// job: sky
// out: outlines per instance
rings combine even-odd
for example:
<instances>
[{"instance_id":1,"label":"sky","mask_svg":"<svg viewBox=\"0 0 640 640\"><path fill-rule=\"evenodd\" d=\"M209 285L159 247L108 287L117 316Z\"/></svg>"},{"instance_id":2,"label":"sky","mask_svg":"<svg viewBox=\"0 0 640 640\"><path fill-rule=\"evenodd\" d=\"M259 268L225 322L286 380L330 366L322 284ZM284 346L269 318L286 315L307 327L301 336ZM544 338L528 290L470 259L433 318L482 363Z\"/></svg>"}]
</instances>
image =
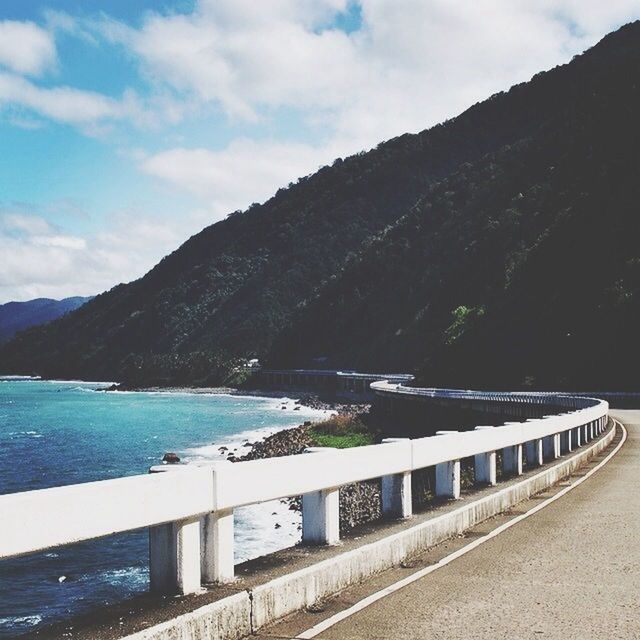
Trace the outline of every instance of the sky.
<instances>
[{"instance_id":1,"label":"sky","mask_svg":"<svg viewBox=\"0 0 640 640\"><path fill-rule=\"evenodd\" d=\"M452 117L478 101L570 59L624 23L640 18L638 0L195 0L0 0L0 301L96 294L139 277L190 236L236 210L267 200L277 189L325 165L405 132L417 132Z\"/></svg>"}]
</instances>

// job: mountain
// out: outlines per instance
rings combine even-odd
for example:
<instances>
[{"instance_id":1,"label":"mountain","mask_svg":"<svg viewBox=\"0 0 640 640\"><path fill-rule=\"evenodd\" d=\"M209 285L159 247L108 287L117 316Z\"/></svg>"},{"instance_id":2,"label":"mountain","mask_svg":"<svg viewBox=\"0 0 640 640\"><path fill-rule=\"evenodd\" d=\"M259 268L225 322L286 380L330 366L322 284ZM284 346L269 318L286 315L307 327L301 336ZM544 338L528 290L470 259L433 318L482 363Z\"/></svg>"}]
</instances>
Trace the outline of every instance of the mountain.
<instances>
[{"instance_id":1,"label":"mountain","mask_svg":"<svg viewBox=\"0 0 640 640\"><path fill-rule=\"evenodd\" d=\"M272 365L301 366L321 356L327 366L400 371L417 369L421 385L509 388L639 389L638 373L640 302L640 168L640 27L637 23L624 28L566 66L541 75L490 102L491 109L513 115L524 102L536 114L520 137L478 160L461 165L446 178L428 188L417 204L346 265L342 273L312 300L277 341L271 357Z\"/></svg>"},{"instance_id":2,"label":"mountain","mask_svg":"<svg viewBox=\"0 0 640 640\"><path fill-rule=\"evenodd\" d=\"M23 302L10 302L0 305L0 342L8 340L21 330L52 321L67 313L76 309L90 299L90 297L71 297L60 300L45 298L39 298Z\"/></svg>"},{"instance_id":3,"label":"mountain","mask_svg":"<svg viewBox=\"0 0 640 640\"><path fill-rule=\"evenodd\" d=\"M454 119L415 135L402 135L369 151L334 163L280 191L266 203L253 206L201 231L139 280L113 288L56 322L24 332L0 349L0 372L122 380L135 384L211 384L225 380L238 357L259 356L274 365L307 365L321 361L333 366L420 371L422 380L432 384L516 385L607 384L625 378L611 366L621 361L623 369L638 349L631 327L638 318L638 175L640 23L633 23L610 35L580 57L476 105Z\"/></svg>"}]
</instances>

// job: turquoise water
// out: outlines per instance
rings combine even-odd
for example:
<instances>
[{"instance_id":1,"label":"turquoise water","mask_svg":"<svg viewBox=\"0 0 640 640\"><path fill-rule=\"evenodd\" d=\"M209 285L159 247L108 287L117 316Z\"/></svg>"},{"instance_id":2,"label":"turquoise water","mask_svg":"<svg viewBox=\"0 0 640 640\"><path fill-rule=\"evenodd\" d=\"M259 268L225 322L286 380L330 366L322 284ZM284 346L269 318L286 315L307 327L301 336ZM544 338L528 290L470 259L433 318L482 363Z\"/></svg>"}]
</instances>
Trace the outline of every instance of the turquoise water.
<instances>
[{"instance_id":1,"label":"turquoise water","mask_svg":"<svg viewBox=\"0 0 640 640\"><path fill-rule=\"evenodd\" d=\"M0 494L145 473L167 451L176 451L185 461L220 457L219 446L224 445L241 452L247 441L253 441L272 431L318 417L319 412L306 409L294 410L294 401L233 396L154 393L117 393L100 391L97 383L0 380ZM148 573L147 534L143 530L0 562L0 637L7 637L131 595L147 589ZM298 540L299 515L290 512L284 503L271 503L236 511L236 560L242 560L293 544Z\"/></svg>"}]
</instances>

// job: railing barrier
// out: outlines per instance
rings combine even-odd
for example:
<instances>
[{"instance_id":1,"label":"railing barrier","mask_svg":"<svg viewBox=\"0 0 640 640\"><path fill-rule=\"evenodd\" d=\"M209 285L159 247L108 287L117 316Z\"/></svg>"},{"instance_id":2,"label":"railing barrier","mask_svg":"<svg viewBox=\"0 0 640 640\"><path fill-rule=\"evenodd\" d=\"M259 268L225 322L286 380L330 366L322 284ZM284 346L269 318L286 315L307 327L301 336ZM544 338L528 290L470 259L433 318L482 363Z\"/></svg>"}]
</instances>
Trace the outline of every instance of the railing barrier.
<instances>
[{"instance_id":1,"label":"railing barrier","mask_svg":"<svg viewBox=\"0 0 640 640\"><path fill-rule=\"evenodd\" d=\"M373 392L386 398L418 396L460 401L511 417L517 412L524 421L509 421L500 426L480 426L470 431L440 431L434 436L414 439L390 438L380 444L341 450L316 447L301 455L233 463L227 462L181 465L160 465L152 467L149 474L0 496L0 559L27 554L59 546L141 528L149 529L150 589L158 593L197 593L202 584L231 582L234 578L233 532L235 507L302 495L302 539L304 544L337 544L339 540L339 490L344 484L381 478L381 505L383 518L408 518L412 516L411 472L434 467L436 495L447 500L460 498L460 460L472 457L476 485L495 485L497 481L496 455L501 452L504 476L522 474L525 455L527 467L536 467L569 452L601 434L607 426L608 402L591 398L553 394L480 392L453 390L418 389L378 382L371 385ZM526 419L532 413L543 417ZM550 408L559 412L549 415Z\"/></svg>"}]
</instances>

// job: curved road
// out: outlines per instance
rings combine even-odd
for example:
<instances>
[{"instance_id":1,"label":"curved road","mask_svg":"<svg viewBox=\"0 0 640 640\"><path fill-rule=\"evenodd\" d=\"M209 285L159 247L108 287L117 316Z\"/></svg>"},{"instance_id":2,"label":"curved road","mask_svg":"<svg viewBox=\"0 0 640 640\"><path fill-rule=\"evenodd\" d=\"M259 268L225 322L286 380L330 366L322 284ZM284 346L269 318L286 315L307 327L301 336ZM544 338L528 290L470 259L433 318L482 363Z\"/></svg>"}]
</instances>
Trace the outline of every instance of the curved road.
<instances>
[{"instance_id":1,"label":"curved road","mask_svg":"<svg viewBox=\"0 0 640 640\"><path fill-rule=\"evenodd\" d=\"M640 411L612 411L627 427L629 438L617 455L591 477L548 506L447 565L364 608L315 636L323 640L424 639L536 639L640 638ZM262 633L261 638L297 638L321 619L305 612ZM375 591L375 587L363 585L342 595L325 616L346 608ZM476 537L492 529L490 525L477 528ZM440 558L426 558L422 561L426 565ZM454 542L440 557L457 547ZM531 501L520 510L530 508L536 501Z\"/></svg>"}]
</instances>

